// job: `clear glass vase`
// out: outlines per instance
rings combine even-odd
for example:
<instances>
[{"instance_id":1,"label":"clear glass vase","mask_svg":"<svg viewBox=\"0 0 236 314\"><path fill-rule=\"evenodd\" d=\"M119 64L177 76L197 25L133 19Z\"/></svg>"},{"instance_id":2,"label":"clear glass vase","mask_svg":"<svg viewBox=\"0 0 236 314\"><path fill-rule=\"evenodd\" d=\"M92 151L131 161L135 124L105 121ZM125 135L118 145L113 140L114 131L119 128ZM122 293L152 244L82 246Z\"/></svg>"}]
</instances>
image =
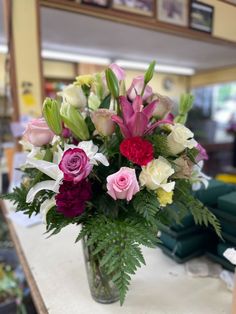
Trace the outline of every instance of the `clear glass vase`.
<instances>
[{"instance_id":1,"label":"clear glass vase","mask_svg":"<svg viewBox=\"0 0 236 314\"><path fill-rule=\"evenodd\" d=\"M83 246L83 250L88 281L90 289L91 294L94 300L99 303L108 304L113 303L119 300L119 294L118 290L114 284L111 279L111 274L110 276L105 273L104 268L100 266L100 262L97 256L93 256L92 253L93 249L87 246L87 241L83 238L82 242Z\"/></svg>"}]
</instances>

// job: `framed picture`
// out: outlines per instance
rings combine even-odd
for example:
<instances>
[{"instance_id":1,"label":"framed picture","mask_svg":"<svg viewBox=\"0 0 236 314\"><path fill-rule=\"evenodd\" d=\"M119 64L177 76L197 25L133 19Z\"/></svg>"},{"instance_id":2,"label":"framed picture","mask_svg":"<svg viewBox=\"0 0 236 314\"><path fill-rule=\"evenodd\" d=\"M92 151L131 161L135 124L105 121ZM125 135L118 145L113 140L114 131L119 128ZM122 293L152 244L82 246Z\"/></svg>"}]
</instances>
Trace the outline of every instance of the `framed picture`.
<instances>
[{"instance_id":1,"label":"framed picture","mask_svg":"<svg viewBox=\"0 0 236 314\"><path fill-rule=\"evenodd\" d=\"M189 5L188 0L157 0L157 18L159 21L173 24L183 26L188 26L188 11Z\"/></svg>"},{"instance_id":2,"label":"framed picture","mask_svg":"<svg viewBox=\"0 0 236 314\"><path fill-rule=\"evenodd\" d=\"M154 14L154 0L113 0L113 4L112 7L119 10L126 11L132 13L139 14L147 16L153 16Z\"/></svg>"},{"instance_id":3,"label":"framed picture","mask_svg":"<svg viewBox=\"0 0 236 314\"><path fill-rule=\"evenodd\" d=\"M214 12L214 8L211 6L201 2L197 1L192 1L190 7L189 25L192 29L208 33L212 33L213 23Z\"/></svg>"},{"instance_id":4,"label":"framed picture","mask_svg":"<svg viewBox=\"0 0 236 314\"><path fill-rule=\"evenodd\" d=\"M83 4L86 4L95 6L99 7L108 8L110 5L110 0L81 0L82 5Z\"/></svg>"}]
</instances>

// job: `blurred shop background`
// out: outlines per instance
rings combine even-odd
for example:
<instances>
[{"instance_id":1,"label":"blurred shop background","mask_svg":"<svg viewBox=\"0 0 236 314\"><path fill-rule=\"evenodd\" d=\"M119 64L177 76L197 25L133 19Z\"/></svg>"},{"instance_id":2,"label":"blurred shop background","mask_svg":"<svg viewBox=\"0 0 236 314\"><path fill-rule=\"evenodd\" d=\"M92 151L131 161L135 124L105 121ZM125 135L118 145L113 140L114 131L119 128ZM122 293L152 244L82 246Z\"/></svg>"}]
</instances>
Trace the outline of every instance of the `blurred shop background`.
<instances>
[{"instance_id":1,"label":"blurred shop background","mask_svg":"<svg viewBox=\"0 0 236 314\"><path fill-rule=\"evenodd\" d=\"M159 93L172 99L176 106L181 95L190 91L195 97L193 109L189 115L188 126L196 133L196 138L207 150L209 157L204 166L206 174L215 177L224 174L231 182L235 182L236 166L236 1L206 0L199 1L177 0L113 0L87 0L81 1L51 0L18 0L8 1L0 0L0 193L5 193L12 182L17 183L18 177L14 170L19 160L15 153L19 151L18 141L23 132L25 123L31 119L40 115L40 109L44 96L55 97L64 86L72 82L77 75L103 71L109 63L116 62L127 71L127 87L131 82L131 78L144 73L148 63L153 60L157 60L157 71L151 84ZM0 217L0 250L12 250L12 245L4 219ZM18 281L22 293L27 295L27 286L22 278ZM10 297L23 298L10 290L6 293ZM21 269L17 275L24 276ZM2 263L0 258L0 280ZM34 313L32 307L29 313ZM0 302L2 297L0 288Z\"/></svg>"}]
</instances>

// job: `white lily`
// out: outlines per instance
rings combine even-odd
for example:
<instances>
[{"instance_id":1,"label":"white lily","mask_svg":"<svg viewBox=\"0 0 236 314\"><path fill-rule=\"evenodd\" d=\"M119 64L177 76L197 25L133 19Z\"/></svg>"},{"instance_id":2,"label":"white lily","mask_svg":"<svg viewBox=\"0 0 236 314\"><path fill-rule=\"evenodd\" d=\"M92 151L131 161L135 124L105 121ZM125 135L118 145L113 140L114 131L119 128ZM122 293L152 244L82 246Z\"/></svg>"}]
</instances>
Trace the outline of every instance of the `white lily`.
<instances>
[{"instance_id":1,"label":"white lily","mask_svg":"<svg viewBox=\"0 0 236 314\"><path fill-rule=\"evenodd\" d=\"M200 161L198 164L194 165L191 177L190 176L190 181L192 185L192 190L195 191L199 190L200 189L202 185L206 188L205 189L208 187L209 183L209 181L211 178L203 173L202 171L203 165L203 161Z\"/></svg>"},{"instance_id":2,"label":"white lily","mask_svg":"<svg viewBox=\"0 0 236 314\"><path fill-rule=\"evenodd\" d=\"M40 208L40 212L42 216L43 220L43 221L46 225L46 220L47 214L50 209L56 205L56 202L55 197L50 198L52 199L47 199L41 204Z\"/></svg>"}]
</instances>

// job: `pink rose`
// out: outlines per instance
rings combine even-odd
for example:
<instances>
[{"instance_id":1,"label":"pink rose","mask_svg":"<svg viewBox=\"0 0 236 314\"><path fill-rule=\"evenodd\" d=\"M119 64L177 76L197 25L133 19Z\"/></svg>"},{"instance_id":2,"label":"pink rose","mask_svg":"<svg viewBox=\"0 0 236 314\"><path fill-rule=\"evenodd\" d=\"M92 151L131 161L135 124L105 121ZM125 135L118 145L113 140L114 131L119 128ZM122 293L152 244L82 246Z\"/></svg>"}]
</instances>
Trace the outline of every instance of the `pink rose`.
<instances>
[{"instance_id":1,"label":"pink rose","mask_svg":"<svg viewBox=\"0 0 236 314\"><path fill-rule=\"evenodd\" d=\"M124 80L126 75L124 70L116 64L114 63L109 66L109 67L114 73L118 81Z\"/></svg>"},{"instance_id":2,"label":"pink rose","mask_svg":"<svg viewBox=\"0 0 236 314\"><path fill-rule=\"evenodd\" d=\"M129 202L135 194L140 190L138 182L136 177L135 170L127 167L122 167L119 171L107 177L107 188L108 192L107 192L114 200L121 199L125 199Z\"/></svg>"},{"instance_id":3,"label":"pink rose","mask_svg":"<svg viewBox=\"0 0 236 314\"><path fill-rule=\"evenodd\" d=\"M54 136L54 134L50 129L47 124L44 118L37 118L39 119L34 119L30 121L27 125L27 126L23 135L24 139L30 142L32 145L37 146L41 146L47 144L51 142Z\"/></svg>"},{"instance_id":4,"label":"pink rose","mask_svg":"<svg viewBox=\"0 0 236 314\"><path fill-rule=\"evenodd\" d=\"M134 78L132 82L130 87L127 92L129 99L133 101L137 95L141 95L144 85L144 76L136 76L138 77ZM145 100L150 96L153 94L152 88L148 85L145 88L144 93L142 97L143 100Z\"/></svg>"},{"instance_id":5,"label":"pink rose","mask_svg":"<svg viewBox=\"0 0 236 314\"><path fill-rule=\"evenodd\" d=\"M71 148L65 151L59 164L59 168L61 169L64 174L64 180L68 181L72 181L75 183L77 183L84 179L88 176L92 169L92 165L89 163L89 159L83 149L77 148Z\"/></svg>"}]
</instances>

